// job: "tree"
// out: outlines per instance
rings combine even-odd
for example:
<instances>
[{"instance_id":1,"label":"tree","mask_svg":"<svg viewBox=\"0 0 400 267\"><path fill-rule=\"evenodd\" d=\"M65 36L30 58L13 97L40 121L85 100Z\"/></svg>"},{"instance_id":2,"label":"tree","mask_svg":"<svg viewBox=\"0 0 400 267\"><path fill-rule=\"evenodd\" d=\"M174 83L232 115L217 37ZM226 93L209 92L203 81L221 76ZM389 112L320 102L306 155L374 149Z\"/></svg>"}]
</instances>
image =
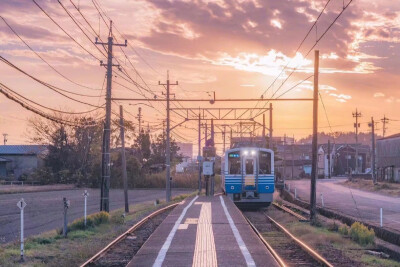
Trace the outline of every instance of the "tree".
<instances>
[{"instance_id":1,"label":"tree","mask_svg":"<svg viewBox=\"0 0 400 267\"><path fill-rule=\"evenodd\" d=\"M151 143L151 147L152 153L150 157L149 164L165 164L166 162L166 141L165 136L164 134L160 134L156 136L155 135L155 140ZM175 164L182 161L182 155L178 153L180 149L173 138L170 139L171 164Z\"/></svg>"},{"instance_id":2,"label":"tree","mask_svg":"<svg viewBox=\"0 0 400 267\"><path fill-rule=\"evenodd\" d=\"M148 132L146 133L142 130L136 138L135 142L133 146L133 147L136 151L137 155L142 163L147 162L148 162L149 159L151 155L151 143L150 136Z\"/></svg>"}]
</instances>

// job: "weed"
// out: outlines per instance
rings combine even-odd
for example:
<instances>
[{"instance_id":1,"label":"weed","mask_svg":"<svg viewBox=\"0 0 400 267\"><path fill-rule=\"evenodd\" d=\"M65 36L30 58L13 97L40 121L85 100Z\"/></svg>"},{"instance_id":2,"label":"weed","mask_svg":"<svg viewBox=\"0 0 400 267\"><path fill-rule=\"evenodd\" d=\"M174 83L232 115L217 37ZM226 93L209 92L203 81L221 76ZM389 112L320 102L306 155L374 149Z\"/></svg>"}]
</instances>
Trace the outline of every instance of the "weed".
<instances>
[{"instance_id":1,"label":"weed","mask_svg":"<svg viewBox=\"0 0 400 267\"><path fill-rule=\"evenodd\" d=\"M103 223L107 223L109 220L109 214L106 212L102 211L102 212L95 213L88 216L87 215L87 219L86 228L89 228L97 226ZM84 218L80 218L75 220L68 226L68 231L83 230L85 229Z\"/></svg>"},{"instance_id":2,"label":"weed","mask_svg":"<svg viewBox=\"0 0 400 267\"><path fill-rule=\"evenodd\" d=\"M356 222L351 225L350 232L349 232L351 239L355 241L361 245L366 245L375 243L374 242L375 234L373 229L370 229L364 225L358 222Z\"/></svg>"}]
</instances>

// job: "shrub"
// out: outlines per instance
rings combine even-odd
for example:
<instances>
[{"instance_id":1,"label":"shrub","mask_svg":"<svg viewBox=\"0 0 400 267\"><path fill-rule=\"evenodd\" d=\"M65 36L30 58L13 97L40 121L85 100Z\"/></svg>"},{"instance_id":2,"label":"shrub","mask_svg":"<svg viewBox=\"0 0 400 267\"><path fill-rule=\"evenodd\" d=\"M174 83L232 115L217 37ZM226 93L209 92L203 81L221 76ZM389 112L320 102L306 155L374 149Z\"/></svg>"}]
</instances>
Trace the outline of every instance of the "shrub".
<instances>
[{"instance_id":1,"label":"shrub","mask_svg":"<svg viewBox=\"0 0 400 267\"><path fill-rule=\"evenodd\" d=\"M339 230L339 226L337 225L335 221L334 222L328 225L328 230L331 231L337 232Z\"/></svg>"},{"instance_id":2,"label":"shrub","mask_svg":"<svg viewBox=\"0 0 400 267\"><path fill-rule=\"evenodd\" d=\"M370 229L364 225L358 222L356 222L351 225L350 232L349 232L351 239L362 245L365 245L372 244L374 241L375 234L373 229Z\"/></svg>"},{"instance_id":3,"label":"shrub","mask_svg":"<svg viewBox=\"0 0 400 267\"><path fill-rule=\"evenodd\" d=\"M349 230L347 226L345 225L341 226L340 226L338 231L339 231L340 234L347 236L349 235Z\"/></svg>"},{"instance_id":4,"label":"shrub","mask_svg":"<svg viewBox=\"0 0 400 267\"><path fill-rule=\"evenodd\" d=\"M103 223L107 223L109 220L109 214L103 211L87 216L87 221L86 228L94 227L99 225ZM80 230L84 230L85 228L84 222L84 218L80 218L75 220L68 226L68 231Z\"/></svg>"}]
</instances>

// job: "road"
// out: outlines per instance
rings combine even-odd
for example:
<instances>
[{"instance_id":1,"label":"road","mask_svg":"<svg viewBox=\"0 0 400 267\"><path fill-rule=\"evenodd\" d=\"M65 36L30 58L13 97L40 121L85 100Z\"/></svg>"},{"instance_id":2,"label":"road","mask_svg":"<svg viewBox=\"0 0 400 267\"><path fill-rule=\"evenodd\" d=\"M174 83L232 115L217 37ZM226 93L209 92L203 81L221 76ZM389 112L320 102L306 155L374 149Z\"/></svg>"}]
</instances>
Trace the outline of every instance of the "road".
<instances>
[{"instance_id":1,"label":"road","mask_svg":"<svg viewBox=\"0 0 400 267\"><path fill-rule=\"evenodd\" d=\"M68 211L68 218L70 222L79 217L83 217L84 205L84 199L82 195L85 189L71 190L27 193L5 194L0 194L0 243L5 243L19 239L20 231L20 211L16 203L23 197L27 205L24 210L25 226L25 237L26 237L62 227L63 223L63 196L70 200L71 207ZM130 204L147 203L152 203L157 199L161 200L165 199L165 190L157 189L150 189L148 190L129 190L129 200ZM87 189L89 193L88 202L88 214L99 212L100 190L96 189ZM123 190L110 190L110 209L113 210L124 207ZM192 192L183 190L173 190L172 196Z\"/></svg>"},{"instance_id":2,"label":"road","mask_svg":"<svg viewBox=\"0 0 400 267\"><path fill-rule=\"evenodd\" d=\"M400 198L396 197L386 196L360 190L348 188L338 184L346 179L341 178L335 178L331 179L317 180L317 205L322 205L321 200L321 193L322 193L325 206L333 210L336 210L348 215L358 218L363 221L372 222L379 225L380 221L380 208L383 208L383 226L388 228L395 229L400 231ZM296 181L287 180L285 184L290 184L290 188L292 193L294 192L294 188L296 188L298 197L303 200L309 202L310 190L310 180L294 180Z\"/></svg>"}]
</instances>

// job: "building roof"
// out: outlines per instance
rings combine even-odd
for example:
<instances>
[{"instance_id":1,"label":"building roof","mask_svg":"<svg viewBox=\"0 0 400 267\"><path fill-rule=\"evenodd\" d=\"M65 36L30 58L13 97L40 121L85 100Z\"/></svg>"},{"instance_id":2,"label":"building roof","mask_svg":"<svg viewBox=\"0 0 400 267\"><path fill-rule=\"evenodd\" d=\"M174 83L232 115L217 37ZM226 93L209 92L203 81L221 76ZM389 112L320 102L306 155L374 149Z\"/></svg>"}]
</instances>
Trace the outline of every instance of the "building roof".
<instances>
[{"instance_id":1,"label":"building roof","mask_svg":"<svg viewBox=\"0 0 400 267\"><path fill-rule=\"evenodd\" d=\"M400 137L400 133L396 133L398 134L395 134L385 137L378 139L377 141L390 139L399 138Z\"/></svg>"},{"instance_id":2,"label":"building roof","mask_svg":"<svg viewBox=\"0 0 400 267\"><path fill-rule=\"evenodd\" d=\"M47 148L47 146L43 145L0 145L0 155L33 155L43 153Z\"/></svg>"}]
</instances>

